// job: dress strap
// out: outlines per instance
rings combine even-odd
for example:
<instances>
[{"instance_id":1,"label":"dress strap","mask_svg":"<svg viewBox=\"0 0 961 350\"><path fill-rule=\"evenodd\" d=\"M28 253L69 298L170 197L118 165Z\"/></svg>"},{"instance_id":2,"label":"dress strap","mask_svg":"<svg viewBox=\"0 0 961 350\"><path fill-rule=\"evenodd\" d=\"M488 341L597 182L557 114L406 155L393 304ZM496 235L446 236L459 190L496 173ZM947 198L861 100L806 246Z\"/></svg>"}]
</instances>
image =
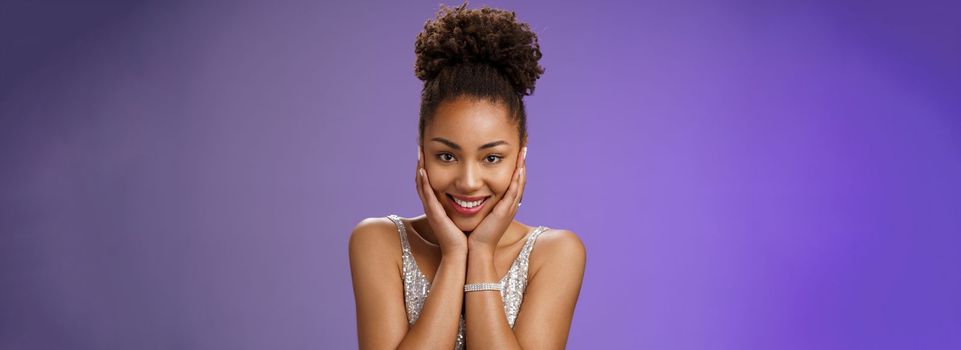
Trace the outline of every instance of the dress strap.
<instances>
[{"instance_id":1,"label":"dress strap","mask_svg":"<svg viewBox=\"0 0 961 350\"><path fill-rule=\"evenodd\" d=\"M410 254L411 250L407 237L405 227L399 216L393 214L386 216L394 223L397 228L400 238L402 245L402 249L405 255Z\"/></svg>"},{"instance_id":2,"label":"dress strap","mask_svg":"<svg viewBox=\"0 0 961 350\"><path fill-rule=\"evenodd\" d=\"M519 255L518 259L527 259L530 253L533 248L534 243L539 235L544 232L550 229L544 226L539 226L529 235L527 240Z\"/></svg>"}]
</instances>

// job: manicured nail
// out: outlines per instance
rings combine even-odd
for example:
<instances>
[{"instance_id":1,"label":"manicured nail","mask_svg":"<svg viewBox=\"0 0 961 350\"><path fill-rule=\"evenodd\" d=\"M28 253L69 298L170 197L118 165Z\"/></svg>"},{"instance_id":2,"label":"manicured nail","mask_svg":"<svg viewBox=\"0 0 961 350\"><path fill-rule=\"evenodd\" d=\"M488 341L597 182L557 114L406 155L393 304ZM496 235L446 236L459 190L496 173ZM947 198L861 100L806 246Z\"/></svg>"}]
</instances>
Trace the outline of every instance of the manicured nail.
<instances>
[{"instance_id":1,"label":"manicured nail","mask_svg":"<svg viewBox=\"0 0 961 350\"><path fill-rule=\"evenodd\" d=\"M523 152L523 158L526 162L527 147L524 147Z\"/></svg>"}]
</instances>

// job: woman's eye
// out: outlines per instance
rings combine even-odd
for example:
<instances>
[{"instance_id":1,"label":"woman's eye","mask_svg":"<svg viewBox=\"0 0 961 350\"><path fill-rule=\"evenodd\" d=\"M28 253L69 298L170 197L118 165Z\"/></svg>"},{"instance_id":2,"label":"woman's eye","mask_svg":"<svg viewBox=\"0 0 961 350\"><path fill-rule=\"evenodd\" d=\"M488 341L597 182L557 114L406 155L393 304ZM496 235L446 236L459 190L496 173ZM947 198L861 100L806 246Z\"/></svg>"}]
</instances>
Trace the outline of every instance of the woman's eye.
<instances>
[{"instance_id":1,"label":"woman's eye","mask_svg":"<svg viewBox=\"0 0 961 350\"><path fill-rule=\"evenodd\" d=\"M437 156L441 161L448 162L453 161L453 155L449 153L442 153Z\"/></svg>"},{"instance_id":2,"label":"woman's eye","mask_svg":"<svg viewBox=\"0 0 961 350\"><path fill-rule=\"evenodd\" d=\"M486 160L490 163L495 163L499 161L503 158L500 156L494 155L490 155L486 157Z\"/></svg>"}]
</instances>

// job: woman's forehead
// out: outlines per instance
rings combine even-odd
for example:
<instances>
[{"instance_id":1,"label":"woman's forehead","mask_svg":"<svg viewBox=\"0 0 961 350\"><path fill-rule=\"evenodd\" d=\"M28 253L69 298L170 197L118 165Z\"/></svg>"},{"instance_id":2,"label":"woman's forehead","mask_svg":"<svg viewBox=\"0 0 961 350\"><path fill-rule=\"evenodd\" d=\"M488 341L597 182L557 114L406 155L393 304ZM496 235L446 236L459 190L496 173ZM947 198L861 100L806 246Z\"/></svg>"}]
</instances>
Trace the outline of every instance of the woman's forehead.
<instances>
[{"instance_id":1,"label":"woman's forehead","mask_svg":"<svg viewBox=\"0 0 961 350\"><path fill-rule=\"evenodd\" d=\"M481 144L500 139L509 141L515 139L518 131L515 123L510 120L507 107L502 104L492 103L486 100L460 98L455 100L441 104L435 112L434 116L427 126L425 134L427 140L435 136L443 137L464 145Z\"/></svg>"}]
</instances>

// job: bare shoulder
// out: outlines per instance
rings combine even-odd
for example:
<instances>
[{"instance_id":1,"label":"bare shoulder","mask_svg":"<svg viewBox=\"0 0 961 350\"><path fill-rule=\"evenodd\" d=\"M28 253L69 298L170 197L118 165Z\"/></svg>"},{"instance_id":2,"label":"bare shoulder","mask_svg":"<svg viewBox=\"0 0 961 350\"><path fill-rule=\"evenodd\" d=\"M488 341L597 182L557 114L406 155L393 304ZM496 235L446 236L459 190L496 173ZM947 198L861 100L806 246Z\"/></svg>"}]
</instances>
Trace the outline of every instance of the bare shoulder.
<instances>
[{"instance_id":1,"label":"bare shoulder","mask_svg":"<svg viewBox=\"0 0 961 350\"><path fill-rule=\"evenodd\" d=\"M538 249L545 250L565 256L570 257L570 255L584 255L586 251L584 244L578 235L572 231L564 229L548 229L537 237Z\"/></svg>"},{"instance_id":2,"label":"bare shoulder","mask_svg":"<svg viewBox=\"0 0 961 350\"><path fill-rule=\"evenodd\" d=\"M586 248L578 234L566 229L549 229L539 235L531 255L531 260L533 271L532 275L536 274L539 269L546 265L561 266L582 270L586 260Z\"/></svg>"},{"instance_id":3,"label":"bare shoulder","mask_svg":"<svg viewBox=\"0 0 961 350\"><path fill-rule=\"evenodd\" d=\"M349 241L349 252L352 257L361 253L365 256L390 257L394 255L388 252L396 251L399 255L400 247L399 236L395 225L388 217L370 217L362 220L354 227L351 233Z\"/></svg>"}]
</instances>

